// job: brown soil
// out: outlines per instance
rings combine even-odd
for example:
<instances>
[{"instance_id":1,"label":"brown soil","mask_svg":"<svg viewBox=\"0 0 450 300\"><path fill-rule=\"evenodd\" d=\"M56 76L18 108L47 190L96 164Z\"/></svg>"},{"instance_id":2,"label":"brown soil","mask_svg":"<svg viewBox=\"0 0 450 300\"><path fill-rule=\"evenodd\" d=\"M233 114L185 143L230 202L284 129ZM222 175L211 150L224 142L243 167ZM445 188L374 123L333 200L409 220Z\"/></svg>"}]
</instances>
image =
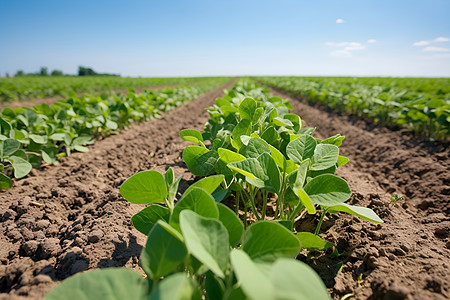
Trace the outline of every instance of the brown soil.
<instances>
[{"instance_id":1,"label":"brown soil","mask_svg":"<svg viewBox=\"0 0 450 300\"><path fill-rule=\"evenodd\" d=\"M30 100L17 101L9 103L0 103L0 109L5 109L3 108L9 107L13 109L17 108L26 107L31 107L37 105L46 104L50 105L59 100L63 99L63 97L47 97L45 98ZM174 84L170 84L168 85L153 86L145 88L135 88L136 93L141 93L145 90L158 90L163 89L169 87L174 87L178 85ZM119 89L111 92L112 93L121 93L123 94L129 91L124 89ZM82 96L90 94L93 95L102 94L97 92L90 93L81 93L77 96Z\"/></svg>"},{"instance_id":2,"label":"brown soil","mask_svg":"<svg viewBox=\"0 0 450 300\"><path fill-rule=\"evenodd\" d=\"M137 262L145 237L132 227L130 217L143 206L130 204L119 195L119 186L129 177L140 170L153 169L163 171L170 166L179 174L183 175L181 191L195 178L187 170L181 158L182 149L190 143L181 141L177 133L184 128L202 128L208 117L203 108L212 104L216 97L223 96L220 88L166 114L163 118L134 126L118 135L107 138L90 147L90 152L64 158L59 166L51 166L41 170L33 170L31 176L16 182L14 188L1 193L0 226L0 299L39 299L59 281L77 272L98 267L123 266L138 269ZM347 136L340 153L351 158L351 163L339 169L339 174L348 181L354 194L349 203L373 208L386 223L375 224L344 214L336 214L325 218L321 233L322 237L337 244L340 255L336 258L329 254L314 258L309 262L320 274L336 299L348 293L354 293L358 299L447 299L450 295L449 205L449 151L438 152L402 135L383 128L374 128L364 122L320 110L293 100L295 110L309 126L317 127L317 137L326 137L339 133ZM316 215L299 225L298 229L312 230L319 219ZM396 193L405 195L405 199L392 204L389 198Z\"/></svg>"}]
</instances>

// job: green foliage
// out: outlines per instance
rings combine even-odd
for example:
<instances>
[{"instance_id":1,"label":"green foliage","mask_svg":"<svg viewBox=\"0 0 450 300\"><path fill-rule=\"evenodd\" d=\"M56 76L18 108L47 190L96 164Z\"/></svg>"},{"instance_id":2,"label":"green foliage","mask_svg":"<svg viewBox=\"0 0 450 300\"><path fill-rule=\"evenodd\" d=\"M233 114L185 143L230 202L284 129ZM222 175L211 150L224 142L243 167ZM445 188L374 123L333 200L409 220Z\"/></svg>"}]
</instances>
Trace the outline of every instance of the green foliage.
<instances>
[{"instance_id":1,"label":"green foliage","mask_svg":"<svg viewBox=\"0 0 450 300\"><path fill-rule=\"evenodd\" d=\"M263 77L257 79L262 82L295 95L304 97L313 102L318 102L347 113L371 119L376 123L403 126L411 130L418 135L428 139L448 140L450 133L450 82L448 78L360 78L338 77Z\"/></svg>"}]
</instances>

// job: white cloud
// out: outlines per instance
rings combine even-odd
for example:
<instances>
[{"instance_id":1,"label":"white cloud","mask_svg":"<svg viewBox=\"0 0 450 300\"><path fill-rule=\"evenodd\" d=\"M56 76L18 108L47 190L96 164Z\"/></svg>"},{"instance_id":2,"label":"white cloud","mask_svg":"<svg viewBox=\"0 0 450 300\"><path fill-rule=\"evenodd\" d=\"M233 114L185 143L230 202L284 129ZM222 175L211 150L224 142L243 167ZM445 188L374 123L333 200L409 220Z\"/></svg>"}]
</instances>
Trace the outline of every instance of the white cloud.
<instances>
[{"instance_id":1,"label":"white cloud","mask_svg":"<svg viewBox=\"0 0 450 300\"><path fill-rule=\"evenodd\" d=\"M333 51L329 53L330 56L337 57L352 57L352 51L356 51L365 49L365 46L358 42L325 42L325 45L334 47L339 49Z\"/></svg>"},{"instance_id":2,"label":"white cloud","mask_svg":"<svg viewBox=\"0 0 450 300\"><path fill-rule=\"evenodd\" d=\"M434 42L448 42L449 40L449 38L445 37L439 37L435 39Z\"/></svg>"},{"instance_id":3,"label":"white cloud","mask_svg":"<svg viewBox=\"0 0 450 300\"><path fill-rule=\"evenodd\" d=\"M428 41L421 41L413 43L414 46L423 46L428 45L431 43Z\"/></svg>"},{"instance_id":4,"label":"white cloud","mask_svg":"<svg viewBox=\"0 0 450 300\"><path fill-rule=\"evenodd\" d=\"M369 43L376 43L376 40L374 39L370 39L366 42Z\"/></svg>"},{"instance_id":5,"label":"white cloud","mask_svg":"<svg viewBox=\"0 0 450 300\"><path fill-rule=\"evenodd\" d=\"M423 49L423 51L430 52L449 52L450 50L449 48L442 47L428 46Z\"/></svg>"},{"instance_id":6,"label":"white cloud","mask_svg":"<svg viewBox=\"0 0 450 300\"><path fill-rule=\"evenodd\" d=\"M339 18L336 20L337 25L338 24L341 24L345 22L343 19Z\"/></svg>"}]
</instances>

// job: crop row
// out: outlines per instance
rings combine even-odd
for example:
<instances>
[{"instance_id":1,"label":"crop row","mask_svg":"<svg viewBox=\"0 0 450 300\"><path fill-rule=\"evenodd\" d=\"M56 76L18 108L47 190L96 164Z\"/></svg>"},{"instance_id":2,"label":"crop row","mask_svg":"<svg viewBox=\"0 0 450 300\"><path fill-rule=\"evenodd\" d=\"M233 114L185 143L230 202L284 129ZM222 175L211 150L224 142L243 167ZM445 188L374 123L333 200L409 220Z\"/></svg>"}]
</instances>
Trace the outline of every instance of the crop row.
<instances>
[{"instance_id":1,"label":"crop row","mask_svg":"<svg viewBox=\"0 0 450 300\"><path fill-rule=\"evenodd\" d=\"M366 117L378 122L390 125L406 127L418 135L428 139L447 140L450 135L450 80L441 78L334 78L318 77L314 78L298 77L263 77L258 80L276 88L298 96L302 96L313 102L319 102L328 106L350 114Z\"/></svg>"},{"instance_id":2,"label":"crop row","mask_svg":"<svg viewBox=\"0 0 450 300\"><path fill-rule=\"evenodd\" d=\"M161 114L190 100L209 90L216 88L229 80L221 77L202 81L198 84L190 86L183 86L156 91L148 90L140 94L132 93L109 96L97 97L86 96L80 97L74 96L67 100L60 100L50 106L46 104L37 105L32 108L5 108L0 116L0 172L0 189L6 189L12 187L12 181L10 177L21 178L27 175L33 167L39 167L43 161L47 163L56 163L59 156L71 155L71 151L88 152L86 145L92 144L96 138L109 135L120 129L128 127L130 123L158 118Z\"/></svg>"},{"instance_id":3,"label":"crop row","mask_svg":"<svg viewBox=\"0 0 450 300\"><path fill-rule=\"evenodd\" d=\"M42 98L49 97L69 97L73 94L101 92L100 93L122 89L127 90L131 88L147 88L155 86L174 84L182 84L197 83L210 78L195 77L197 78L140 78L118 77L78 77L66 76L62 77L34 76L28 77L0 78L0 103L21 100Z\"/></svg>"},{"instance_id":4,"label":"crop row","mask_svg":"<svg viewBox=\"0 0 450 300\"><path fill-rule=\"evenodd\" d=\"M216 105L208 109L210 118L203 133L189 128L180 132L180 138L198 144L184 149L183 158L192 173L203 178L188 187L176 202L180 177L176 178L170 167L164 175L154 170L139 172L128 179L120 188L121 195L132 203L149 205L131 218L135 228L149 237L141 254L140 264L147 276L143 278L138 272L121 268L103 269L76 275L64 281L46 295L45 299L91 299L106 298L151 299L331 299L325 286L317 274L306 264L295 259L303 247L311 254L336 246L318 237L320 226L326 213L346 212L374 222L383 222L371 209L345 204L351 194L348 183L334 174L337 168L345 164L349 159L339 155L339 147L345 137L338 135L322 140L312 137L313 129L304 127L299 116L288 112L292 107L289 102L278 97L270 97L265 89L249 81L239 81L224 97L216 100ZM322 213L315 233L294 231L304 214L314 214L320 209ZM268 210L268 203L275 203L276 211ZM235 211L220 202L235 204Z\"/></svg>"}]
</instances>

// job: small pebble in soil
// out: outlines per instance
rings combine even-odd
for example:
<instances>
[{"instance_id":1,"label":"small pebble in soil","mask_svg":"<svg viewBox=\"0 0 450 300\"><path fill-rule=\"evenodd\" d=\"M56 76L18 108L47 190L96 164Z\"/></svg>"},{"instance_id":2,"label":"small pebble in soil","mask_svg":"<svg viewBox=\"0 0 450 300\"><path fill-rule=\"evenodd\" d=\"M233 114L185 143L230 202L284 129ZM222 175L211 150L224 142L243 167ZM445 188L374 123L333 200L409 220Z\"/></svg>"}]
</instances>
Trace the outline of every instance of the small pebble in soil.
<instances>
[{"instance_id":1,"label":"small pebble in soil","mask_svg":"<svg viewBox=\"0 0 450 300\"><path fill-rule=\"evenodd\" d=\"M93 230L88 236L88 241L92 243L94 243L98 242L103 235L103 232L100 230Z\"/></svg>"},{"instance_id":2,"label":"small pebble in soil","mask_svg":"<svg viewBox=\"0 0 450 300\"><path fill-rule=\"evenodd\" d=\"M22 246L22 250L24 251L26 255L31 257L32 256L35 254L39 246L39 242L34 240L32 240L25 242Z\"/></svg>"}]
</instances>

